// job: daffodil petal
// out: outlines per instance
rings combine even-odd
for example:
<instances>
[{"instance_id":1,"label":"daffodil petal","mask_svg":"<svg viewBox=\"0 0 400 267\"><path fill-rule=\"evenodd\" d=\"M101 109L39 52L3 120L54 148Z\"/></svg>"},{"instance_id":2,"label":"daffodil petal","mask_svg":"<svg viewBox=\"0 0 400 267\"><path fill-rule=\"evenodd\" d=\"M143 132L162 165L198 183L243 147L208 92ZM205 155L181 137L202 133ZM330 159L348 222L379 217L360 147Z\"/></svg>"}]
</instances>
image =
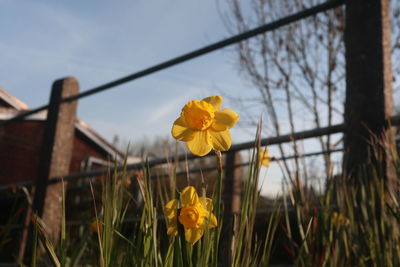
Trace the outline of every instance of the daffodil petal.
<instances>
[{"instance_id":1,"label":"daffodil petal","mask_svg":"<svg viewBox=\"0 0 400 267\"><path fill-rule=\"evenodd\" d=\"M176 236L178 233L177 224L175 223L170 223L170 224L167 229L167 234L170 235Z\"/></svg>"},{"instance_id":2,"label":"daffodil petal","mask_svg":"<svg viewBox=\"0 0 400 267\"><path fill-rule=\"evenodd\" d=\"M269 167L270 163L270 159L272 158L269 157L269 153L268 149L264 149L266 150L261 150L259 151L260 157L260 164L263 166Z\"/></svg>"},{"instance_id":3,"label":"daffodil petal","mask_svg":"<svg viewBox=\"0 0 400 267\"><path fill-rule=\"evenodd\" d=\"M209 229L216 227L217 227L218 223L217 222L216 216L215 215L211 213L209 219L210 220L209 223Z\"/></svg>"},{"instance_id":4,"label":"daffodil petal","mask_svg":"<svg viewBox=\"0 0 400 267\"><path fill-rule=\"evenodd\" d=\"M265 160L264 158L261 165L264 166L269 167L270 165L270 161L267 157Z\"/></svg>"},{"instance_id":5,"label":"daffodil petal","mask_svg":"<svg viewBox=\"0 0 400 267\"><path fill-rule=\"evenodd\" d=\"M228 129L224 131L217 132L211 131L210 130L211 140L211 144L214 150L225 151L227 151L231 146L232 140Z\"/></svg>"},{"instance_id":6,"label":"daffodil petal","mask_svg":"<svg viewBox=\"0 0 400 267\"><path fill-rule=\"evenodd\" d=\"M192 140L186 142L186 144L189 150L194 154L199 156L203 156L207 154L211 151L212 148L210 144L211 143L209 131L196 131Z\"/></svg>"},{"instance_id":7,"label":"daffodil petal","mask_svg":"<svg viewBox=\"0 0 400 267\"><path fill-rule=\"evenodd\" d=\"M218 130L219 128L223 128L224 125L227 129L231 128L235 125L239 118L239 115L234 111L230 109L222 109L224 110L219 110L215 112L215 122L213 126L213 129Z\"/></svg>"},{"instance_id":8,"label":"daffodil petal","mask_svg":"<svg viewBox=\"0 0 400 267\"><path fill-rule=\"evenodd\" d=\"M165 214L169 220L170 219L176 218L177 214L178 201L177 199L173 199L166 204L164 208Z\"/></svg>"},{"instance_id":9,"label":"daffodil petal","mask_svg":"<svg viewBox=\"0 0 400 267\"><path fill-rule=\"evenodd\" d=\"M180 116L174 123L171 132L173 137L178 140L181 141L189 141L193 139L194 137L194 131L189 128L188 127L185 121L184 117Z\"/></svg>"},{"instance_id":10,"label":"daffodil petal","mask_svg":"<svg viewBox=\"0 0 400 267\"><path fill-rule=\"evenodd\" d=\"M211 212L213 208L212 199L204 197L199 197L199 201L201 202L203 206L207 211Z\"/></svg>"},{"instance_id":11,"label":"daffodil petal","mask_svg":"<svg viewBox=\"0 0 400 267\"><path fill-rule=\"evenodd\" d=\"M209 229L213 228L217 226L217 221L216 216L212 213L205 210L204 209L204 213L202 213L202 220L199 226L204 227L206 227L208 221L208 225Z\"/></svg>"},{"instance_id":12,"label":"daffodil petal","mask_svg":"<svg viewBox=\"0 0 400 267\"><path fill-rule=\"evenodd\" d=\"M219 131L224 131L230 128L228 128L228 127L222 124L217 124L219 123L214 122L211 128L214 131L221 132Z\"/></svg>"},{"instance_id":13,"label":"daffodil petal","mask_svg":"<svg viewBox=\"0 0 400 267\"><path fill-rule=\"evenodd\" d=\"M223 98L220 96L212 96L205 98L201 101L204 101L210 104L217 110L219 110L222 104Z\"/></svg>"},{"instance_id":14,"label":"daffodil petal","mask_svg":"<svg viewBox=\"0 0 400 267\"><path fill-rule=\"evenodd\" d=\"M194 244L202 237L204 233L204 229L202 228L185 228L185 235L186 241L192 244Z\"/></svg>"},{"instance_id":15,"label":"daffodil petal","mask_svg":"<svg viewBox=\"0 0 400 267\"><path fill-rule=\"evenodd\" d=\"M181 192L181 196L182 206L194 205L198 203L199 201L198 195L195 188L192 186L188 186Z\"/></svg>"},{"instance_id":16,"label":"daffodil petal","mask_svg":"<svg viewBox=\"0 0 400 267\"><path fill-rule=\"evenodd\" d=\"M264 166L269 167L270 165L270 158L266 157L268 158L263 158L261 162L261 165Z\"/></svg>"}]
</instances>

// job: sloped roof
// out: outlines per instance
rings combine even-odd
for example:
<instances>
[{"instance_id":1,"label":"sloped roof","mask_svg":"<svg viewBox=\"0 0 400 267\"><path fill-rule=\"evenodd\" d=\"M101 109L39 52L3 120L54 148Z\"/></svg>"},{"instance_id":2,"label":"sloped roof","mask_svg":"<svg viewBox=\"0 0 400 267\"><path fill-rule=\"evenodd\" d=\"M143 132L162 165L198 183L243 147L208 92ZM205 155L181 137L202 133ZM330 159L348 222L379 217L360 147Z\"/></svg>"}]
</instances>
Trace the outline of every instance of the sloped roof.
<instances>
[{"instance_id":1,"label":"sloped roof","mask_svg":"<svg viewBox=\"0 0 400 267\"><path fill-rule=\"evenodd\" d=\"M109 154L113 157L117 156L118 160L123 158L123 153L121 152L107 141L99 134L85 123L85 122L77 118L76 121L75 125L76 129L80 131L87 137L100 146Z\"/></svg>"},{"instance_id":2,"label":"sloped roof","mask_svg":"<svg viewBox=\"0 0 400 267\"><path fill-rule=\"evenodd\" d=\"M120 151L107 141L103 137L90 127L83 121L77 118L76 117L75 128L111 156L111 158L117 157L118 161L122 159L124 155ZM29 110L29 106L23 102L12 95L4 89L0 87L0 120L6 120L11 118L23 111ZM47 116L47 110L42 111L27 117L23 120L37 120L42 121L46 120Z\"/></svg>"},{"instance_id":3,"label":"sloped roof","mask_svg":"<svg viewBox=\"0 0 400 267\"><path fill-rule=\"evenodd\" d=\"M23 102L12 95L4 89L2 88L0 88L0 100L2 100L0 103L0 108L12 108L19 111L24 111L29 109L28 105Z\"/></svg>"}]
</instances>

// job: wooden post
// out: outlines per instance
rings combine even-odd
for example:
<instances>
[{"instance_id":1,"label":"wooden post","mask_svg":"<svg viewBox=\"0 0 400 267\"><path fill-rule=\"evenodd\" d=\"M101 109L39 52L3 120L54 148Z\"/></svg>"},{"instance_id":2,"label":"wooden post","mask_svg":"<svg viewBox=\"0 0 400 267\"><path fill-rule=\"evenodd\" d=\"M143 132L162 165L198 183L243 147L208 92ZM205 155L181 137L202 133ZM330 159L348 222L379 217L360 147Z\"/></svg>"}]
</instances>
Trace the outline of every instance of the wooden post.
<instances>
[{"instance_id":1,"label":"wooden post","mask_svg":"<svg viewBox=\"0 0 400 267\"><path fill-rule=\"evenodd\" d=\"M378 140L384 142L384 138L390 137L393 133L388 127L387 120L394 113L392 95L391 45L390 26L389 0L346 0L346 22L345 37L346 59L346 91L345 114L345 137L344 141L345 151L344 166L347 174L351 176L357 170L370 163L372 158L370 140ZM390 182L396 180L396 173L388 154L383 150L380 152L384 155L385 175Z\"/></svg>"},{"instance_id":2,"label":"wooden post","mask_svg":"<svg viewBox=\"0 0 400 267\"><path fill-rule=\"evenodd\" d=\"M225 166L225 176L223 196L224 206L223 224L224 224L222 231L221 250L223 254L221 258L224 262L222 263L227 266L231 265L232 255L231 256L232 233L235 229L234 230L233 219L234 215L240 213L241 201L241 187L242 183L241 178L241 168L235 168L235 164L236 165L240 163L240 153L233 151L229 151L226 153Z\"/></svg>"},{"instance_id":3,"label":"wooden post","mask_svg":"<svg viewBox=\"0 0 400 267\"><path fill-rule=\"evenodd\" d=\"M52 241L57 241L59 237L61 221L61 207L62 187L61 183L48 185L49 180L53 177L60 177L69 173L74 138L76 115L77 105L77 101L61 103L61 99L74 95L79 94L79 86L77 80L71 76L54 82L52 88L42 145L42 149L39 166L39 172L34 192L34 196L32 212L36 214L41 218L45 225L48 236ZM26 241L21 241L20 252L25 250L25 245Z\"/></svg>"},{"instance_id":4,"label":"wooden post","mask_svg":"<svg viewBox=\"0 0 400 267\"><path fill-rule=\"evenodd\" d=\"M235 168L235 165L240 164L240 155L238 152L230 151L226 155L225 173L224 192L224 211L227 216L232 217L232 215L240 212L241 202L241 168Z\"/></svg>"}]
</instances>

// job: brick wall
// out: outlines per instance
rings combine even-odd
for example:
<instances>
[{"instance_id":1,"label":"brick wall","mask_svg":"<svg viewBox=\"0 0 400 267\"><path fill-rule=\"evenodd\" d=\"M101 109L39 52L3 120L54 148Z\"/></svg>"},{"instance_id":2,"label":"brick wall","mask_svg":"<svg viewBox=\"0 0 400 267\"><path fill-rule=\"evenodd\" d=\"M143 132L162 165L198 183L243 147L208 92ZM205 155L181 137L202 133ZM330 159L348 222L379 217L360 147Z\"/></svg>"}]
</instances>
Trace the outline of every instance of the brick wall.
<instances>
[{"instance_id":1,"label":"brick wall","mask_svg":"<svg viewBox=\"0 0 400 267\"><path fill-rule=\"evenodd\" d=\"M41 147L44 125L45 121L20 121L8 123L0 129L0 184L6 184L32 180L36 179L38 171L38 165ZM76 130L70 170L70 173L80 172L81 162L86 158L90 156L107 160L108 155L96 144L80 132Z\"/></svg>"}]
</instances>

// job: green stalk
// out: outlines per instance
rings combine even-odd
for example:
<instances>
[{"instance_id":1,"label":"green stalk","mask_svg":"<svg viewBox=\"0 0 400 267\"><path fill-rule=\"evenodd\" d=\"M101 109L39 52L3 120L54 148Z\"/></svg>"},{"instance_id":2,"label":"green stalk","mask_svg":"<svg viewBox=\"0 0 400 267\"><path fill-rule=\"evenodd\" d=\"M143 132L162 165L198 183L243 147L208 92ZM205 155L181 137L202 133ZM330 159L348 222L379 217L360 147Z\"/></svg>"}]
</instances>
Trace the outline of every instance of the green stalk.
<instances>
[{"instance_id":1,"label":"green stalk","mask_svg":"<svg viewBox=\"0 0 400 267\"><path fill-rule=\"evenodd\" d=\"M180 241L180 248L181 250L183 267L192 267L191 257L189 251L188 245L186 241L185 234L184 226L180 223L178 223L178 233ZM180 208L178 211L177 217L179 217L180 212Z\"/></svg>"},{"instance_id":2,"label":"green stalk","mask_svg":"<svg viewBox=\"0 0 400 267\"><path fill-rule=\"evenodd\" d=\"M62 204L62 208L61 227L61 236L60 240L61 258L61 265L62 267L66 266L67 251L66 242L66 225L65 202L65 187L63 178L61 182L62 186L62 200L61 198Z\"/></svg>"},{"instance_id":3,"label":"green stalk","mask_svg":"<svg viewBox=\"0 0 400 267\"><path fill-rule=\"evenodd\" d=\"M37 223L34 223L33 226L33 239L32 252L31 263L31 267L36 267L37 256L37 252L38 234L38 227Z\"/></svg>"},{"instance_id":4,"label":"green stalk","mask_svg":"<svg viewBox=\"0 0 400 267\"><path fill-rule=\"evenodd\" d=\"M214 237L214 255L212 261L212 265L216 267L217 267L218 263L218 250L220 234L222 227L222 219L221 203L222 189L223 175L222 160L222 156L220 151L215 151L216 156L216 160L218 172L218 176L216 189L215 189L213 194L213 198L215 202L214 206L215 208L215 215L217 219L218 223L217 229L217 233Z\"/></svg>"}]
</instances>

